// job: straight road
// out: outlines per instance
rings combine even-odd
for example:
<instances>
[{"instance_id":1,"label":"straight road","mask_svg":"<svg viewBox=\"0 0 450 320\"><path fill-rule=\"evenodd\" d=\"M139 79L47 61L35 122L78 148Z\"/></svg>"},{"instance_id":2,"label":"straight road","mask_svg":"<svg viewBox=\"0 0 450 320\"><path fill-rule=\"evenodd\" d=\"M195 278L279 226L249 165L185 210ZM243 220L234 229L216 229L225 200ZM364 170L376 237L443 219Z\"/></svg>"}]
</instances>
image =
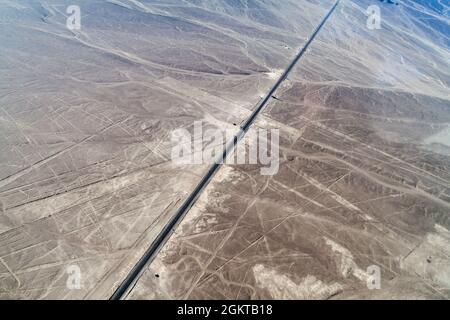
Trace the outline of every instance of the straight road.
<instances>
[{"instance_id":1,"label":"straight road","mask_svg":"<svg viewBox=\"0 0 450 320\"><path fill-rule=\"evenodd\" d=\"M280 86L304 54L317 35L335 10L339 3L338 0L329 11L308 39L306 43L288 66L280 77L264 98L260 101L255 109L246 121L244 122L239 131L229 143L225 147L223 153L211 167L193 191L163 229L138 262L115 291L110 300L120 300L125 298L135 285L147 266L154 258L168 240L184 217L195 203L201 193L207 186L224 162L228 155L232 153L235 147L244 136L254 122L256 118L265 107Z\"/></svg>"}]
</instances>

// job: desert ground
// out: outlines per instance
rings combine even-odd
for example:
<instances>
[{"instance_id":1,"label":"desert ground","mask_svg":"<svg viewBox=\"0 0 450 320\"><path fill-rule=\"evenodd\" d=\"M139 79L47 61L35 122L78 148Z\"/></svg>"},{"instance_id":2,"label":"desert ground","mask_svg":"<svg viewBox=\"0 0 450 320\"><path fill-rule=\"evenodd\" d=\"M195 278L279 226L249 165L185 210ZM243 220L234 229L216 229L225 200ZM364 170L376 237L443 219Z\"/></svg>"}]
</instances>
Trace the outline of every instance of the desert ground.
<instances>
[{"instance_id":1,"label":"desert ground","mask_svg":"<svg viewBox=\"0 0 450 320\"><path fill-rule=\"evenodd\" d=\"M335 2L331 0L234 1L226 0L89 0L0 0L0 242L0 299L108 299L206 173L210 165L181 165L171 161L171 133L180 127L192 131L195 120L222 130L237 130L304 44ZM450 77L449 6L440 1L399 1L398 5L380 1L343 0L276 94L250 129L280 129L280 169L274 176L262 176L258 165L223 165L125 298L135 299L450 299ZM79 4L82 16L81 30L69 30L66 25L66 7ZM366 8L375 3L382 11L381 29L367 29ZM368 266L381 268L381 289L367 288ZM81 288L67 287L69 267L77 266L81 272Z\"/></svg>"},{"instance_id":2,"label":"desert ground","mask_svg":"<svg viewBox=\"0 0 450 320\"><path fill-rule=\"evenodd\" d=\"M438 32L431 38L428 25L415 18L414 10L424 11L422 6L406 3L383 20L383 29L374 32L366 29L365 3L343 2L288 80L284 84L256 124L254 130L261 128L281 128L281 150L280 171L274 176L262 176L258 166L224 166L129 295L129 299L448 299L450 295L450 201L450 143L448 131L450 121L448 37ZM381 270L381 288L372 290L367 286L368 274L366 269L377 265ZM408 17L400 25L398 16Z\"/></svg>"}]
</instances>

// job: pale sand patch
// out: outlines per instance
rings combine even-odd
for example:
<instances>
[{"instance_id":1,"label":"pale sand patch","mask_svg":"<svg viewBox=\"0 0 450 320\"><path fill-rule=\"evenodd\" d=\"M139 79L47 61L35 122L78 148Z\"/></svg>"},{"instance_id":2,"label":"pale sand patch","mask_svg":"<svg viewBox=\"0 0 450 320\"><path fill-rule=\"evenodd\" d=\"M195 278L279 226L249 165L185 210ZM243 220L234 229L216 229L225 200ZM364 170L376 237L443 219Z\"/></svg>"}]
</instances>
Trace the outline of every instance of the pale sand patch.
<instances>
[{"instance_id":1,"label":"pale sand patch","mask_svg":"<svg viewBox=\"0 0 450 320\"><path fill-rule=\"evenodd\" d=\"M267 78L274 79L279 79L283 73L285 71L281 69L273 69L272 72L264 73L269 77Z\"/></svg>"},{"instance_id":2,"label":"pale sand patch","mask_svg":"<svg viewBox=\"0 0 450 320\"><path fill-rule=\"evenodd\" d=\"M179 227L176 232L177 233L181 230L183 226L187 226L195 223L194 233L199 233L208 228L208 227L217 223L216 215L208 212L208 208L214 207L217 212L228 213L229 209L224 206L223 202L231 198L231 195L223 194L218 195L214 190L212 186L203 190L195 205L184 218L180 225L181 229ZM231 166L224 165L219 170L215 177L219 183L230 182L234 184L239 182L240 174L234 170Z\"/></svg>"},{"instance_id":3,"label":"pale sand patch","mask_svg":"<svg viewBox=\"0 0 450 320\"><path fill-rule=\"evenodd\" d=\"M273 299L281 300L300 299L325 299L342 291L342 286L338 283L327 284L311 275L308 275L301 280L298 284L291 280L287 275L278 273L277 271L273 269L260 264L253 266L253 273L258 286L269 291Z\"/></svg>"},{"instance_id":4,"label":"pale sand patch","mask_svg":"<svg viewBox=\"0 0 450 320\"><path fill-rule=\"evenodd\" d=\"M233 166L229 165L223 165L220 169L215 178L219 183L229 182L233 184L234 185L236 185L244 178L238 171L234 170Z\"/></svg>"},{"instance_id":5,"label":"pale sand patch","mask_svg":"<svg viewBox=\"0 0 450 320\"><path fill-rule=\"evenodd\" d=\"M324 237L327 245L331 247L332 251L340 255L340 260L338 264L339 266L339 270L343 277L347 278L348 276L352 275L362 281L366 281L368 276L366 272L360 268L358 266L354 261L354 257L350 251L339 244L328 238Z\"/></svg>"},{"instance_id":6,"label":"pale sand patch","mask_svg":"<svg viewBox=\"0 0 450 320\"><path fill-rule=\"evenodd\" d=\"M427 144L431 144L435 143L442 144L446 146L450 147L450 127L448 127L436 134L427 138L424 142Z\"/></svg>"},{"instance_id":7,"label":"pale sand patch","mask_svg":"<svg viewBox=\"0 0 450 320\"><path fill-rule=\"evenodd\" d=\"M406 258L401 261L401 267L422 277L445 288L450 288L450 231L440 225L436 224L434 227L434 231L427 234L425 238Z\"/></svg>"}]
</instances>

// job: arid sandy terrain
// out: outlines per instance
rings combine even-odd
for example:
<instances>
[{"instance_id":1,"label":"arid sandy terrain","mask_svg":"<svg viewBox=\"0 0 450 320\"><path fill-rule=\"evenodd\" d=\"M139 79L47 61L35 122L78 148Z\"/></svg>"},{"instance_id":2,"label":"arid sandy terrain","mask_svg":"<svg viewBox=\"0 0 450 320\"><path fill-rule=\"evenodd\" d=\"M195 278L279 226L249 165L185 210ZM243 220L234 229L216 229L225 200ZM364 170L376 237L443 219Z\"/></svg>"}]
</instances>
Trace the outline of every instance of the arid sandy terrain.
<instances>
[{"instance_id":1,"label":"arid sandy terrain","mask_svg":"<svg viewBox=\"0 0 450 320\"><path fill-rule=\"evenodd\" d=\"M181 127L191 131L194 121L203 121L209 128L235 129L244 122L335 2L330 0L274 0L250 1L212 0L89 0L0 0L0 243L0 299L108 299L208 169L208 165L181 165L171 162L171 131ZM224 165L127 297L133 299L251 299L450 298L450 102L449 7L438 1L402 1L398 6L378 1L343 1L337 9L252 128L280 128L281 170L274 176L262 176L257 165ZM372 3L382 8L382 29L367 29L365 10ZM82 9L81 29L71 31L66 28L66 7L75 4ZM381 267L381 290L367 289L367 266ZM76 290L67 286L68 268L75 265L81 270L82 287Z\"/></svg>"},{"instance_id":2,"label":"arid sandy terrain","mask_svg":"<svg viewBox=\"0 0 450 320\"><path fill-rule=\"evenodd\" d=\"M170 161L171 147L170 134L174 128L190 128L195 120L201 120L213 127L230 127L246 118L250 110L275 79L274 75L285 65L326 11L326 7L309 1L288 1L282 6L273 1L245 5L224 1L2 1L0 5L0 73L0 138L0 297L29 299L108 298L203 174L207 166L177 166ZM70 31L66 27L66 7L78 3L82 13L81 30ZM77 265L82 273L82 290L70 290L66 287L67 267Z\"/></svg>"},{"instance_id":3,"label":"arid sandy terrain","mask_svg":"<svg viewBox=\"0 0 450 320\"><path fill-rule=\"evenodd\" d=\"M450 295L450 140L448 134L450 119L449 85L448 8L444 17L411 2L393 8L384 19L382 30L367 30L364 11L369 3L344 1L295 69L253 128L281 128L281 170L274 176L262 177L257 166L224 166L130 294L130 299L351 299L448 299ZM377 265L381 270L380 289L369 290L367 269ZM434 17L446 25L445 30L429 32ZM430 20L420 19L415 10L426 12Z\"/></svg>"}]
</instances>

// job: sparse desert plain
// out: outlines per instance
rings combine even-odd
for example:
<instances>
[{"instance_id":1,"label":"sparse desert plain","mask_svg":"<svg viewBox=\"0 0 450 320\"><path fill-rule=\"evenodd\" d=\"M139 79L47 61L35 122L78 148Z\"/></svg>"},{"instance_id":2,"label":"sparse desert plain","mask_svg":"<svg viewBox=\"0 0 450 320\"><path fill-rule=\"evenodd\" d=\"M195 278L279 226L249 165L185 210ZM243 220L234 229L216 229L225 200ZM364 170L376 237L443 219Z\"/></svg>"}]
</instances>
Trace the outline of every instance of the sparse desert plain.
<instances>
[{"instance_id":1,"label":"sparse desert plain","mask_svg":"<svg viewBox=\"0 0 450 320\"><path fill-rule=\"evenodd\" d=\"M171 133L180 127L192 131L194 121L202 121L207 127L233 131L239 127L277 80L335 2L326 0L237 1L217 0L114 0L106 1L38 0L0 0L0 299L108 299L207 172L210 165L178 164L171 161ZM442 1L399 1L398 5L383 1L342 1L249 130L280 129L280 159L278 172L271 176L260 175L260 165L222 165L168 240L144 270L126 299L450 299L450 78L449 6ZM77 4L81 10L81 29L72 31L66 27L66 7ZM376 4L381 10L381 29L368 29L366 8ZM68 286L68 268L75 266L81 271L81 286L75 289ZM368 288L368 268L375 266L380 269L380 288Z\"/></svg>"}]
</instances>

